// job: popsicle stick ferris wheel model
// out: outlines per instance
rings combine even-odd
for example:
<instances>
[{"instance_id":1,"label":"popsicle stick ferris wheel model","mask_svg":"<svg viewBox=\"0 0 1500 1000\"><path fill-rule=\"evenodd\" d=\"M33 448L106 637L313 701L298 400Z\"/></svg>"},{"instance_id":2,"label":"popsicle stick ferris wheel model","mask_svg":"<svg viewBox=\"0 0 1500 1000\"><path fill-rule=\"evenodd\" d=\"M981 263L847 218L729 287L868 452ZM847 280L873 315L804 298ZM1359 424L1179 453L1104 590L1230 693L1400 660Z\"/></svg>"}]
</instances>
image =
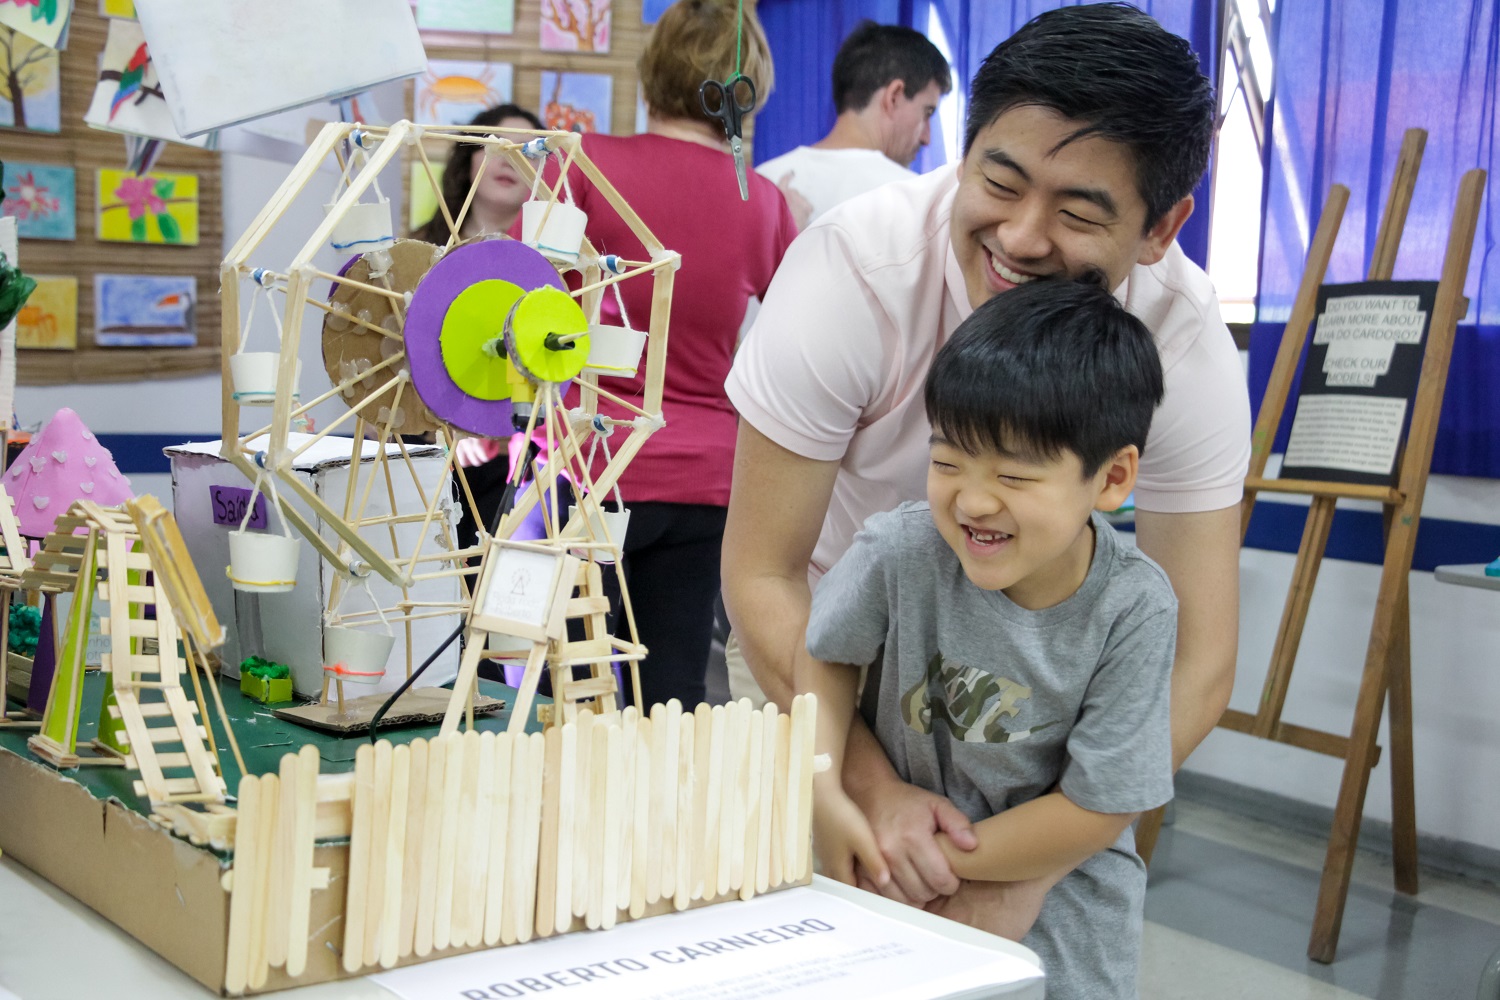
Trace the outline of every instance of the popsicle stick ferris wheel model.
<instances>
[{"instance_id":1,"label":"popsicle stick ferris wheel model","mask_svg":"<svg viewBox=\"0 0 1500 1000\"><path fill-rule=\"evenodd\" d=\"M423 581L464 576L466 560L492 552L491 526L481 522L478 544L460 549L449 530L450 479L457 475L462 504L474 503L451 446L462 436L507 437L518 429L548 444L549 462L516 463L517 502L493 532L505 540L540 503L547 536L535 543L576 557L580 598L567 616L582 618L596 649L595 674L610 657L638 661L644 650L600 634L598 564L617 558L623 534L599 506L646 438L663 424L661 409L668 317L679 254L664 248L582 150L577 134L496 128L428 126L402 121L383 129L348 123L328 124L222 264L223 344L223 454L279 509L284 535L238 535L244 550L265 549L239 562L232 533L230 575L240 589L285 589L295 558L294 530L338 572L324 617L330 626L349 628L469 613L471 598L462 587L456 604L411 601L410 588ZM378 176L406 148L420 165L412 183L430 185L451 236L443 246L394 237L390 204L380 193ZM523 213L524 239L459 240L463 222L486 171L503 159L534 187ZM582 175L638 236L650 259L636 262L599 254L583 235L586 217L571 201L571 179ZM298 458L335 431L355 438L342 507L337 510L292 471ZM298 197L326 188L334 171L338 179L325 215L290 263L278 268L258 258ZM432 432L447 454L440 484L415 482L422 509L396 510L396 482L419 477L402 435ZM479 144L485 153L457 217L443 203L437 149L459 143ZM630 280L653 281L651 313L645 331L599 324L600 302ZM331 387L302 399L298 356L302 335L317 329ZM393 607L343 611L349 592L375 575L402 589L402 600ZM313 408L338 397L348 409L311 435L294 435ZM609 376L633 376L643 364L644 392L637 401L622 399L607 388ZM241 434L241 407L270 407L270 422ZM559 511L559 473L568 475L577 494L577 511ZM272 328L278 341L273 350L246 349ZM629 420L598 413L599 399L608 398ZM563 399L570 382L579 382L578 405L569 409ZM547 159L556 158L555 183L540 173ZM562 274L579 272L570 291ZM606 463L590 465L602 447Z\"/></svg>"}]
</instances>

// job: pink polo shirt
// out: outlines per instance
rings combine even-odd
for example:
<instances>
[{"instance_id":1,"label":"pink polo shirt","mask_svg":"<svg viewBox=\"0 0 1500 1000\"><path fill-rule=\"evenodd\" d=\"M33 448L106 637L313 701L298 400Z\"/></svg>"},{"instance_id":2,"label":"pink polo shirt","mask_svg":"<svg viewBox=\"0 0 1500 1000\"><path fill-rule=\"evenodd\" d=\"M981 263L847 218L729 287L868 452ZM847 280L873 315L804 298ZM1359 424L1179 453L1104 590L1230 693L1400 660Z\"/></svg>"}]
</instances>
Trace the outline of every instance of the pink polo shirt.
<instances>
[{"instance_id":1,"label":"pink polo shirt","mask_svg":"<svg viewBox=\"0 0 1500 1000\"><path fill-rule=\"evenodd\" d=\"M957 181L954 170L944 169L846 201L810 226L789 248L725 384L728 396L742 418L780 446L808 458L841 462L809 572L815 580L843 554L867 516L925 496L929 433L923 399L924 379L936 352L970 311L963 277L950 243L949 218ZM1160 263L1135 268L1116 294L1154 333L1163 363L1166 391L1143 454L1135 497L1139 509L1166 513L1213 511L1239 502L1250 453L1248 392L1238 352L1219 312L1215 291L1206 275L1174 243Z\"/></svg>"}]
</instances>

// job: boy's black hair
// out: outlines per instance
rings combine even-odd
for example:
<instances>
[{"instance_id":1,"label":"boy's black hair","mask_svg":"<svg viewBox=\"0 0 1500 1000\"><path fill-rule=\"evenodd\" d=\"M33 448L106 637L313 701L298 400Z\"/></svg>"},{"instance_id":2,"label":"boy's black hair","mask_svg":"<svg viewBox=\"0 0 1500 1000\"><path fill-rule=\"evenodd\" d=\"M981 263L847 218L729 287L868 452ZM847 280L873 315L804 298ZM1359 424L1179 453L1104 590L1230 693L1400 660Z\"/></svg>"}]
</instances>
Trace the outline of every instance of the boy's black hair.
<instances>
[{"instance_id":1,"label":"boy's black hair","mask_svg":"<svg viewBox=\"0 0 1500 1000\"><path fill-rule=\"evenodd\" d=\"M1083 125L1063 143L1094 135L1128 146L1135 155L1138 189L1147 207L1146 229L1152 226L1175 204L1192 192L1207 167L1215 124L1216 104L1212 87L1187 41L1169 32L1148 15L1129 5L1110 3L1057 8L1032 19L987 56L971 83L964 146L966 156L980 132L1006 112L1021 106L1042 106Z\"/></svg>"},{"instance_id":2,"label":"boy's black hair","mask_svg":"<svg viewBox=\"0 0 1500 1000\"><path fill-rule=\"evenodd\" d=\"M1141 321L1126 310L1104 286L1102 276L1093 273L1081 280L1037 280L996 295L977 308L938 352L926 379L925 408L933 431L969 454L993 452L1049 461L1069 451L1080 458L1085 479L1092 476L1122 448L1133 443L1143 452L1152 417L1164 394L1163 374L1155 340Z\"/></svg>"},{"instance_id":3,"label":"boy's black hair","mask_svg":"<svg viewBox=\"0 0 1500 1000\"><path fill-rule=\"evenodd\" d=\"M895 79L901 79L905 98L912 99L934 81L945 95L952 88L950 67L936 46L922 34L910 28L864 20L844 40L835 58L833 66L833 91L836 113L860 110L867 106L874 94Z\"/></svg>"}]
</instances>

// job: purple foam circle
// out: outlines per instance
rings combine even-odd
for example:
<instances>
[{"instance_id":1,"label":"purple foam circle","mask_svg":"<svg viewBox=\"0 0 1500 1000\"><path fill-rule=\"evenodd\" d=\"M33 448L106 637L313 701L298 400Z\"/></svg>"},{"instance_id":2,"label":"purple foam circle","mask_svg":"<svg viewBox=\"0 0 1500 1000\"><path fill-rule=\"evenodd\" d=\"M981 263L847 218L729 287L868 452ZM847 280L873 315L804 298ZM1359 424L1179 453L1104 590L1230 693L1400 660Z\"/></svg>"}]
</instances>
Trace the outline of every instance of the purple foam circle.
<instances>
[{"instance_id":1,"label":"purple foam circle","mask_svg":"<svg viewBox=\"0 0 1500 1000\"><path fill-rule=\"evenodd\" d=\"M443 362L440 340L442 325L448 309L461 292L480 280L502 279L529 291L548 285L564 291L568 290L552 263L528 245L512 239L493 239L462 245L449 252L421 279L413 293L403 330L413 386L423 403L440 419L460 429L487 437L507 437L513 432L510 400L482 400L469 395L453 381ZM496 332L505 318L496 316Z\"/></svg>"}]
</instances>

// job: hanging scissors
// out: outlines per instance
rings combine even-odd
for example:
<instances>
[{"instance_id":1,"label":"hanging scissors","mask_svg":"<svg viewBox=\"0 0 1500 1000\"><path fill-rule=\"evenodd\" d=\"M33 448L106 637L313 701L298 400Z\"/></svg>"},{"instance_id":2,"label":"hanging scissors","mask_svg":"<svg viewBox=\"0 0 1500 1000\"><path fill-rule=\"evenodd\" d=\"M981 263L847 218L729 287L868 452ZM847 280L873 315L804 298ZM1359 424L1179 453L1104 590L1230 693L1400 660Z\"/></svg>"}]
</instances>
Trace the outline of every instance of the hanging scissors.
<instances>
[{"instance_id":1,"label":"hanging scissors","mask_svg":"<svg viewBox=\"0 0 1500 1000\"><path fill-rule=\"evenodd\" d=\"M700 102L706 115L721 121L729 141L742 200L749 200L742 141L744 117L754 110L757 97L756 87L752 79L741 74L737 74L724 83L711 79L704 82L699 89Z\"/></svg>"}]
</instances>

